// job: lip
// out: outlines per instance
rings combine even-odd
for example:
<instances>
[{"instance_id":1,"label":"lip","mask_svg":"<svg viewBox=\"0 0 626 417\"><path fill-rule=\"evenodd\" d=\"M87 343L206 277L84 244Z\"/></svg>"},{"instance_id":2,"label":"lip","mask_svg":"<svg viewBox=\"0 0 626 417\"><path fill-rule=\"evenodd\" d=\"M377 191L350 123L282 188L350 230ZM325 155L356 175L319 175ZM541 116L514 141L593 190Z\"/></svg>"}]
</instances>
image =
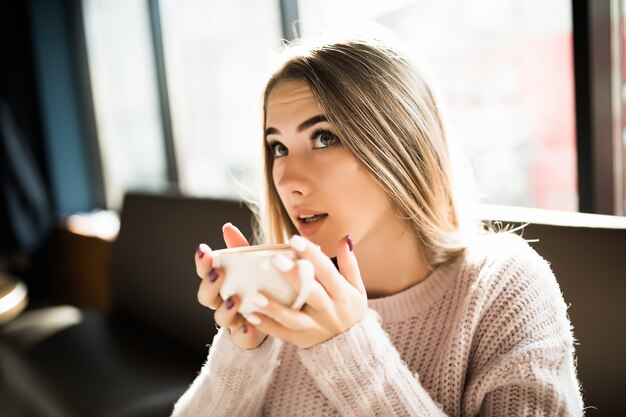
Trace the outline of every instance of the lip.
<instances>
[{"instance_id":1,"label":"lip","mask_svg":"<svg viewBox=\"0 0 626 417\"><path fill-rule=\"evenodd\" d=\"M296 226L298 230L302 236L309 237L315 235L321 228L324 224L328 217L326 216L312 223L305 223L299 220L297 220Z\"/></svg>"},{"instance_id":2,"label":"lip","mask_svg":"<svg viewBox=\"0 0 626 417\"><path fill-rule=\"evenodd\" d=\"M328 217L328 213L320 210L316 210L301 208L295 208L295 209L292 215L294 220L293 221L301 235L309 237L315 235L321 228L324 224ZM312 223L306 223L300 219L300 216L316 215L318 214L326 214L326 216Z\"/></svg>"}]
</instances>

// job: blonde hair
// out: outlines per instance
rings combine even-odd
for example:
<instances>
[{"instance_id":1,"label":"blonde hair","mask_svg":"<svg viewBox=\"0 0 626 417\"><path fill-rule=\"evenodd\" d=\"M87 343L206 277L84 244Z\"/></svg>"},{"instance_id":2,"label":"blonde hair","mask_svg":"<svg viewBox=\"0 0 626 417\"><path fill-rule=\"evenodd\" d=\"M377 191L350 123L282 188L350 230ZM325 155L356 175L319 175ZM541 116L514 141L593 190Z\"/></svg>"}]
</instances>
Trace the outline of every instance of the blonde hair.
<instances>
[{"instance_id":1,"label":"blonde hair","mask_svg":"<svg viewBox=\"0 0 626 417\"><path fill-rule=\"evenodd\" d=\"M270 78L265 88L263 109L264 131L268 96L279 81L294 80L306 82L319 103L328 121L334 128L343 145L372 176L389 196L398 215L410 224L420 244L425 258L432 267L446 261L465 249L453 189L451 164L445 129L435 98L424 78L406 56L386 42L367 38L330 43L310 48L292 47L288 58ZM287 236L297 233L280 199L272 178L273 157L267 145L264 158L266 187L266 199L263 223L266 240L273 243L284 242Z\"/></svg>"}]
</instances>

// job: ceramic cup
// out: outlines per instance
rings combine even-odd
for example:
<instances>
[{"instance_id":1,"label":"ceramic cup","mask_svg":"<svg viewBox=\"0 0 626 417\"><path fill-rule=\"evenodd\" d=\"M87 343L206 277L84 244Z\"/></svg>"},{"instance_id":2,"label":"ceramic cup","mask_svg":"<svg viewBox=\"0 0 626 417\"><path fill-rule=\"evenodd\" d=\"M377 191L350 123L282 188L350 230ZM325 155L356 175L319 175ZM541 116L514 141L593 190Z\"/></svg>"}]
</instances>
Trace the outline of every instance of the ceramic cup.
<instances>
[{"instance_id":1,"label":"ceramic cup","mask_svg":"<svg viewBox=\"0 0 626 417\"><path fill-rule=\"evenodd\" d=\"M299 294L281 274L274 264L274 258L280 254L288 257L296 262L295 250L289 245L260 245L217 250L212 252L213 266L223 268L225 276L219 295L225 300L236 293L241 301L239 312L245 317L258 310L255 304L249 298L259 291L263 291L282 304L298 310L302 307L310 291L311 287L308 283L313 277L312 265L307 261L300 260L296 263L308 262L310 266L310 277L302 277L302 287ZM304 268L300 267L301 273Z\"/></svg>"}]
</instances>

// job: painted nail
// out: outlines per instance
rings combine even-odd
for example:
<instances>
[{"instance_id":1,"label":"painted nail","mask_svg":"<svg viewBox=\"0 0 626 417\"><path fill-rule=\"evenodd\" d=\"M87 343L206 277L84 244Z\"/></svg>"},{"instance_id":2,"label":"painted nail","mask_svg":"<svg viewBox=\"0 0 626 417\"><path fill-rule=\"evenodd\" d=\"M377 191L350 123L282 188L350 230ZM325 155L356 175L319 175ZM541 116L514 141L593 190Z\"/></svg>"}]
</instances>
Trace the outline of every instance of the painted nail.
<instances>
[{"instance_id":1,"label":"painted nail","mask_svg":"<svg viewBox=\"0 0 626 417\"><path fill-rule=\"evenodd\" d=\"M251 296L250 301L257 306L261 308L265 307L269 304L269 300L262 294L258 292Z\"/></svg>"},{"instance_id":2,"label":"painted nail","mask_svg":"<svg viewBox=\"0 0 626 417\"><path fill-rule=\"evenodd\" d=\"M290 258L282 254L278 254L273 260L273 262L275 266L278 270L282 272L286 272L290 271L293 267L294 265L294 261Z\"/></svg>"},{"instance_id":3,"label":"painted nail","mask_svg":"<svg viewBox=\"0 0 626 417\"><path fill-rule=\"evenodd\" d=\"M302 237L298 235L293 235L290 241L291 245L296 251L301 252L305 250L307 246L307 244L306 240Z\"/></svg>"},{"instance_id":4,"label":"painted nail","mask_svg":"<svg viewBox=\"0 0 626 417\"><path fill-rule=\"evenodd\" d=\"M199 244L196 250L196 254L199 259L203 258L203 257L205 253L203 246L203 244Z\"/></svg>"},{"instance_id":5,"label":"painted nail","mask_svg":"<svg viewBox=\"0 0 626 417\"><path fill-rule=\"evenodd\" d=\"M346 239L348 247L351 252L353 251L353 243L352 239L350 235L347 235Z\"/></svg>"},{"instance_id":6,"label":"painted nail","mask_svg":"<svg viewBox=\"0 0 626 417\"><path fill-rule=\"evenodd\" d=\"M226 309L230 310L234 306L234 302L232 298L233 297L228 297L226 301Z\"/></svg>"},{"instance_id":7,"label":"painted nail","mask_svg":"<svg viewBox=\"0 0 626 417\"><path fill-rule=\"evenodd\" d=\"M261 319L258 317L254 315L250 315L246 317L246 318L248 322L254 325L258 325L261 323Z\"/></svg>"},{"instance_id":8,"label":"painted nail","mask_svg":"<svg viewBox=\"0 0 626 417\"><path fill-rule=\"evenodd\" d=\"M248 331L248 327L247 324L243 324L242 329L242 331L245 335Z\"/></svg>"},{"instance_id":9,"label":"painted nail","mask_svg":"<svg viewBox=\"0 0 626 417\"><path fill-rule=\"evenodd\" d=\"M299 273L302 280L306 281L307 280L311 280L315 278L315 270L312 262L306 259L300 259L297 261Z\"/></svg>"},{"instance_id":10,"label":"painted nail","mask_svg":"<svg viewBox=\"0 0 626 417\"><path fill-rule=\"evenodd\" d=\"M215 282L217 279L219 275L217 270L216 268L212 268L209 273L208 276L210 282Z\"/></svg>"}]
</instances>

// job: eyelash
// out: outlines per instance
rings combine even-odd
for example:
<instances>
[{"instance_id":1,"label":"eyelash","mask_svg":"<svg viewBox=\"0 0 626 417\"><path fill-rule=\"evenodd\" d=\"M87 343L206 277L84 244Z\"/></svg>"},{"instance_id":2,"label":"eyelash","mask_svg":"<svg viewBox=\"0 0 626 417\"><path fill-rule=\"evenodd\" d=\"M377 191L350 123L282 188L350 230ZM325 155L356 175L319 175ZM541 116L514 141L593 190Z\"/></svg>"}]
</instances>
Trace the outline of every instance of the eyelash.
<instances>
[{"instance_id":1,"label":"eyelash","mask_svg":"<svg viewBox=\"0 0 626 417\"><path fill-rule=\"evenodd\" d=\"M276 151L279 146L284 146L281 142L277 141L273 141L268 143L268 149L274 159L281 157L285 155L278 155L277 156Z\"/></svg>"},{"instance_id":2,"label":"eyelash","mask_svg":"<svg viewBox=\"0 0 626 417\"><path fill-rule=\"evenodd\" d=\"M335 134L328 130L324 129L317 129L312 133L310 141L317 141L319 136L325 134L329 136L334 140L331 144L321 147L314 147L314 149L325 149L333 146L339 143L339 140ZM286 149L285 145L278 141L273 141L268 143L268 148L274 159L288 155L288 148L286 154L282 155L277 155L277 150L280 145Z\"/></svg>"},{"instance_id":3,"label":"eyelash","mask_svg":"<svg viewBox=\"0 0 626 417\"><path fill-rule=\"evenodd\" d=\"M325 134L331 137L334 141L334 142L329 145L327 145L320 149L328 148L340 142L339 141L339 140L335 134L328 130L324 129L317 129L312 133L311 140L317 140L317 138L323 134ZM321 148L316 148L319 149Z\"/></svg>"}]
</instances>

